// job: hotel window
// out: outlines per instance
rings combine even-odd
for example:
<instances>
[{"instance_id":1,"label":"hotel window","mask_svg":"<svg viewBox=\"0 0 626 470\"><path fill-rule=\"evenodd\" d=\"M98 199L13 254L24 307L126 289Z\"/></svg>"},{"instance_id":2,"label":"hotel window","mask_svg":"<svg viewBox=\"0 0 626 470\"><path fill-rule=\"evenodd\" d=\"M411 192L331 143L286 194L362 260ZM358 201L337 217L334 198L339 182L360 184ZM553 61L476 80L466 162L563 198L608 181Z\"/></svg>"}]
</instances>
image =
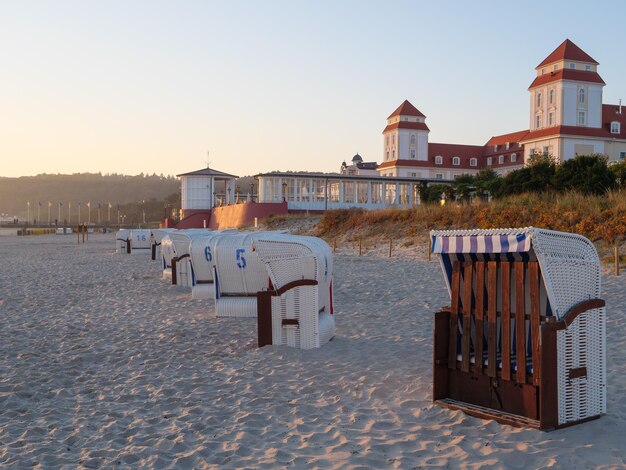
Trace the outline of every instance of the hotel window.
<instances>
[{"instance_id":1,"label":"hotel window","mask_svg":"<svg viewBox=\"0 0 626 470\"><path fill-rule=\"evenodd\" d=\"M551 126L554 124L554 115L551 111L548 115L548 125Z\"/></svg>"},{"instance_id":2,"label":"hotel window","mask_svg":"<svg viewBox=\"0 0 626 470\"><path fill-rule=\"evenodd\" d=\"M585 112L583 111L579 111L578 114L578 125L581 126L585 126Z\"/></svg>"},{"instance_id":3,"label":"hotel window","mask_svg":"<svg viewBox=\"0 0 626 470\"><path fill-rule=\"evenodd\" d=\"M488 157L487 160L487 165L490 166L492 165L492 157Z\"/></svg>"},{"instance_id":4,"label":"hotel window","mask_svg":"<svg viewBox=\"0 0 626 470\"><path fill-rule=\"evenodd\" d=\"M579 101L580 103L584 103L585 101L585 91L582 87L579 91Z\"/></svg>"},{"instance_id":5,"label":"hotel window","mask_svg":"<svg viewBox=\"0 0 626 470\"><path fill-rule=\"evenodd\" d=\"M413 177L417 177L417 173L415 172L413 172L409 174L411 175L409 176Z\"/></svg>"},{"instance_id":6,"label":"hotel window","mask_svg":"<svg viewBox=\"0 0 626 470\"><path fill-rule=\"evenodd\" d=\"M611 133L614 134L619 134L621 129L619 128L621 127L620 122L615 121L611 123Z\"/></svg>"},{"instance_id":7,"label":"hotel window","mask_svg":"<svg viewBox=\"0 0 626 470\"><path fill-rule=\"evenodd\" d=\"M539 91L536 95L536 106L539 107L541 106L541 94Z\"/></svg>"},{"instance_id":8,"label":"hotel window","mask_svg":"<svg viewBox=\"0 0 626 470\"><path fill-rule=\"evenodd\" d=\"M553 104L554 100L554 90L550 90L549 93L549 104Z\"/></svg>"},{"instance_id":9,"label":"hotel window","mask_svg":"<svg viewBox=\"0 0 626 470\"><path fill-rule=\"evenodd\" d=\"M549 147L547 146L543 146L543 155L548 155L549 153Z\"/></svg>"},{"instance_id":10,"label":"hotel window","mask_svg":"<svg viewBox=\"0 0 626 470\"><path fill-rule=\"evenodd\" d=\"M498 150L498 145L494 145L494 152Z\"/></svg>"},{"instance_id":11,"label":"hotel window","mask_svg":"<svg viewBox=\"0 0 626 470\"><path fill-rule=\"evenodd\" d=\"M470 166L474 166L473 167L477 166L477 159L475 158L470 158Z\"/></svg>"},{"instance_id":12,"label":"hotel window","mask_svg":"<svg viewBox=\"0 0 626 470\"><path fill-rule=\"evenodd\" d=\"M392 159L395 159L395 149L393 149L392 152Z\"/></svg>"},{"instance_id":13,"label":"hotel window","mask_svg":"<svg viewBox=\"0 0 626 470\"><path fill-rule=\"evenodd\" d=\"M557 71L558 69L558 64L555 64L553 67L553 71Z\"/></svg>"},{"instance_id":14,"label":"hotel window","mask_svg":"<svg viewBox=\"0 0 626 470\"><path fill-rule=\"evenodd\" d=\"M388 148L389 145L389 138L388 134L385 138L385 143Z\"/></svg>"},{"instance_id":15,"label":"hotel window","mask_svg":"<svg viewBox=\"0 0 626 470\"><path fill-rule=\"evenodd\" d=\"M410 138L410 144L413 145L414 145L416 141L415 136L413 133Z\"/></svg>"},{"instance_id":16,"label":"hotel window","mask_svg":"<svg viewBox=\"0 0 626 470\"><path fill-rule=\"evenodd\" d=\"M395 144L395 134L392 134L392 144Z\"/></svg>"},{"instance_id":17,"label":"hotel window","mask_svg":"<svg viewBox=\"0 0 626 470\"><path fill-rule=\"evenodd\" d=\"M570 63L569 65L570 69L575 69L576 67L575 63Z\"/></svg>"},{"instance_id":18,"label":"hotel window","mask_svg":"<svg viewBox=\"0 0 626 470\"><path fill-rule=\"evenodd\" d=\"M511 153L510 161L513 162L511 163L516 162L517 158L517 156L514 152L512 155Z\"/></svg>"},{"instance_id":19,"label":"hotel window","mask_svg":"<svg viewBox=\"0 0 626 470\"><path fill-rule=\"evenodd\" d=\"M389 151L387 151L386 154L386 160L389 160Z\"/></svg>"},{"instance_id":20,"label":"hotel window","mask_svg":"<svg viewBox=\"0 0 626 470\"><path fill-rule=\"evenodd\" d=\"M443 179L443 174L439 173L438 173L435 175L436 179L441 180Z\"/></svg>"},{"instance_id":21,"label":"hotel window","mask_svg":"<svg viewBox=\"0 0 626 470\"><path fill-rule=\"evenodd\" d=\"M542 115L537 115L536 118L536 128L540 128L542 123L541 116Z\"/></svg>"},{"instance_id":22,"label":"hotel window","mask_svg":"<svg viewBox=\"0 0 626 470\"><path fill-rule=\"evenodd\" d=\"M545 68L542 68L541 70L541 74L544 75L545 73Z\"/></svg>"},{"instance_id":23,"label":"hotel window","mask_svg":"<svg viewBox=\"0 0 626 470\"><path fill-rule=\"evenodd\" d=\"M626 158L626 152L622 152L624 151L620 152L620 160L625 160Z\"/></svg>"},{"instance_id":24,"label":"hotel window","mask_svg":"<svg viewBox=\"0 0 626 470\"><path fill-rule=\"evenodd\" d=\"M436 156L435 159L435 164L439 165L443 164L443 157L441 156Z\"/></svg>"},{"instance_id":25,"label":"hotel window","mask_svg":"<svg viewBox=\"0 0 626 470\"><path fill-rule=\"evenodd\" d=\"M416 153L415 149L411 149L410 154L411 158L414 159L415 159L416 155Z\"/></svg>"},{"instance_id":26,"label":"hotel window","mask_svg":"<svg viewBox=\"0 0 626 470\"><path fill-rule=\"evenodd\" d=\"M508 150L510 146L509 142L507 142L505 146L505 149Z\"/></svg>"},{"instance_id":27,"label":"hotel window","mask_svg":"<svg viewBox=\"0 0 626 470\"><path fill-rule=\"evenodd\" d=\"M498 158L498 162L499 164L503 164L504 163L504 159L505 159L504 155L500 155Z\"/></svg>"},{"instance_id":28,"label":"hotel window","mask_svg":"<svg viewBox=\"0 0 626 470\"><path fill-rule=\"evenodd\" d=\"M452 164L457 166L460 165L460 157L456 156L457 157L453 157L452 162Z\"/></svg>"},{"instance_id":29,"label":"hotel window","mask_svg":"<svg viewBox=\"0 0 626 470\"><path fill-rule=\"evenodd\" d=\"M587 71L591 71L591 65L585 65L585 70Z\"/></svg>"}]
</instances>

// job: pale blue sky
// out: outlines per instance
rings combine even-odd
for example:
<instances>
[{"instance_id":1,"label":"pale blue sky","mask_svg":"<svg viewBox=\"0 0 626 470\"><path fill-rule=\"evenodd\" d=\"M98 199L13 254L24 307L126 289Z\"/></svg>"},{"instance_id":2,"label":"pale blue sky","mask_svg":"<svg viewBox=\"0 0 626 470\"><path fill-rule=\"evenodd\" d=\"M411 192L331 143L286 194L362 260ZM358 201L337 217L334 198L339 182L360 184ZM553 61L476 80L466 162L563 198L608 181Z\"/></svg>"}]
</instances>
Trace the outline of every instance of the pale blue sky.
<instances>
[{"instance_id":1,"label":"pale blue sky","mask_svg":"<svg viewBox=\"0 0 626 470\"><path fill-rule=\"evenodd\" d=\"M416 1L114 1L64 1L0 0L0 177L53 173L98 172L176 174L204 167L210 150L211 167L241 176L275 170L335 171L358 151L366 161L382 161L382 132L388 115L406 98L427 116L431 142L484 144L490 136L528 128L528 86L534 77L534 67L568 37L600 63L599 72L605 81L604 103L626 99L625 23L626 3L619 1L592 2Z\"/></svg>"}]
</instances>

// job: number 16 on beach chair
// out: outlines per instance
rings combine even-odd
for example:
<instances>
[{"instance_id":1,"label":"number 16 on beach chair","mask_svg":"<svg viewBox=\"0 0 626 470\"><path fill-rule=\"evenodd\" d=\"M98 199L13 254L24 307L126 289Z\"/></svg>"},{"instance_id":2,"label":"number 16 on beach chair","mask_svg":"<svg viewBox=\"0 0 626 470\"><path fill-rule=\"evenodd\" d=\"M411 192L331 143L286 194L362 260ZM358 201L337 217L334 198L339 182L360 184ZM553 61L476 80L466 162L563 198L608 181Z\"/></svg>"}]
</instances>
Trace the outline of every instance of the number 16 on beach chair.
<instances>
[{"instance_id":1,"label":"number 16 on beach chair","mask_svg":"<svg viewBox=\"0 0 626 470\"><path fill-rule=\"evenodd\" d=\"M600 263L593 243L579 235L533 228L512 229L444 231L431 231L433 253L438 255L451 301L450 305L434 315L433 400L437 404L476 416L518 426L549 430L597 418L606 412L606 361L605 302L600 298Z\"/></svg>"}]
</instances>

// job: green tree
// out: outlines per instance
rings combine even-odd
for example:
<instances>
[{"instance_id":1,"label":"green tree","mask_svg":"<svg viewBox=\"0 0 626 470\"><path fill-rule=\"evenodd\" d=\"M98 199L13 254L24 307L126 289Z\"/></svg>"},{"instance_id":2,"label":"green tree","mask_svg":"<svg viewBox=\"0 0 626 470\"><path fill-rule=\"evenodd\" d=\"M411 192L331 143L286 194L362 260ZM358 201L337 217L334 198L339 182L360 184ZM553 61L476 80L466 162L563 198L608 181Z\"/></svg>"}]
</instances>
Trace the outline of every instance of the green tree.
<instances>
[{"instance_id":1,"label":"green tree","mask_svg":"<svg viewBox=\"0 0 626 470\"><path fill-rule=\"evenodd\" d=\"M467 174L462 174L457 177L454 181L452 185L456 199L465 202L469 201L471 195L475 189L475 180L474 176Z\"/></svg>"},{"instance_id":2,"label":"green tree","mask_svg":"<svg viewBox=\"0 0 626 470\"><path fill-rule=\"evenodd\" d=\"M578 155L573 159L564 161L558 167L553 178L554 184L559 191L572 190L580 192L584 194L602 194L611 189L616 188L616 175L608 168L607 163L608 159L605 155L597 154L590 155Z\"/></svg>"},{"instance_id":3,"label":"green tree","mask_svg":"<svg viewBox=\"0 0 626 470\"><path fill-rule=\"evenodd\" d=\"M614 175L616 179L616 185L621 189L626 188L626 161L622 161L612 165L608 167L609 169Z\"/></svg>"}]
</instances>

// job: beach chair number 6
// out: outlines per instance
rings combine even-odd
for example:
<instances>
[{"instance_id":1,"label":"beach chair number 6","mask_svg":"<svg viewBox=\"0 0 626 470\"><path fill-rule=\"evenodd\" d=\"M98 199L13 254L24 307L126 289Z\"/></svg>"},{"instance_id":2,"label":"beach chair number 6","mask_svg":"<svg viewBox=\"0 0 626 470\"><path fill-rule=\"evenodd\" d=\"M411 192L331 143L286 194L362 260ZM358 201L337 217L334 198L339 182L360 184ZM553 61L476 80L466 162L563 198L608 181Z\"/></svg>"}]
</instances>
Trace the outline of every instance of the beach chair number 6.
<instances>
[{"instance_id":1,"label":"beach chair number 6","mask_svg":"<svg viewBox=\"0 0 626 470\"><path fill-rule=\"evenodd\" d=\"M206 246L205 249L205 258L207 262L211 262L212 260L211 246Z\"/></svg>"},{"instance_id":2,"label":"beach chair number 6","mask_svg":"<svg viewBox=\"0 0 626 470\"><path fill-rule=\"evenodd\" d=\"M241 248L236 250L236 253L237 265L240 269L244 269L246 266L246 261L243 255L245 252L245 248Z\"/></svg>"}]
</instances>

